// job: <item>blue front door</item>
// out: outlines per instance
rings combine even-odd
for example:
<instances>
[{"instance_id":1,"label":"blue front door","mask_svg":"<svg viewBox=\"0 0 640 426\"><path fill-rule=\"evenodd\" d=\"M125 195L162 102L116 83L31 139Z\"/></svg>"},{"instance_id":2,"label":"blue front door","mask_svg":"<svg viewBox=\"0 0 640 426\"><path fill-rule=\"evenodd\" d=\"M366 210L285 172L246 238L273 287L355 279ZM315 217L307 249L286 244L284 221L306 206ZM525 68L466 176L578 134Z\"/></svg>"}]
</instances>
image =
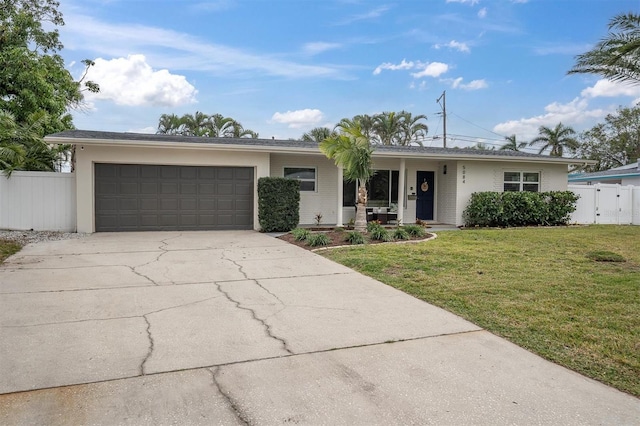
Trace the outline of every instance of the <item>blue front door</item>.
<instances>
[{"instance_id":1,"label":"blue front door","mask_svg":"<svg viewBox=\"0 0 640 426\"><path fill-rule=\"evenodd\" d=\"M435 189L434 180L434 172L430 171L417 171L417 180L416 184L417 188L416 207L416 218L422 220L434 220L434 193Z\"/></svg>"}]
</instances>

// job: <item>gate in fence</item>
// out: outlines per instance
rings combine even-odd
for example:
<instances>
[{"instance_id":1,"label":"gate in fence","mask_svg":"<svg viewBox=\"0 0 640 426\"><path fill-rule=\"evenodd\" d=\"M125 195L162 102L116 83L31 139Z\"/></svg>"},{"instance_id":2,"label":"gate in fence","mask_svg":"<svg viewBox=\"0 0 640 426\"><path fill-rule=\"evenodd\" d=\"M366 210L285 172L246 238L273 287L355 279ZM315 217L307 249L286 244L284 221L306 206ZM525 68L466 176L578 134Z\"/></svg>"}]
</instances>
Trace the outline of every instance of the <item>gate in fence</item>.
<instances>
[{"instance_id":1,"label":"gate in fence","mask_svg":"<svg viewBox=\"0 0 640 426\"><path fill-rule=\"evenodd\" d=\"M640 186L634 186L630 185L624 186L617 184L597 184L593 185L569 185L568 189L581 197L577 202L577 207L571 218L571 223L582 224L629 224L640 225Z\"/></svg>"}]
</instances>

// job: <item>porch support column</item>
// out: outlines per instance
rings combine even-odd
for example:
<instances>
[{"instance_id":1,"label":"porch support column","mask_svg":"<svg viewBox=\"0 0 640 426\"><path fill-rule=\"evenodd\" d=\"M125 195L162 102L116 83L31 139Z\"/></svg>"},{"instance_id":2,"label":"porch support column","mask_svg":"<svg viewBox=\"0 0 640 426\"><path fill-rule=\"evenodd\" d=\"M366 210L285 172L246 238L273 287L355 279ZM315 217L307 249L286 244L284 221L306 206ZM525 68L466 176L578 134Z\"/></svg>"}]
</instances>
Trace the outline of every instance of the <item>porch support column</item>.
<instances>
[{"instance_id":1,"label":"porch support column","mask_svg":"<svg viewBox=\"0 0 640 426\"><path fill-rule=\"evenodd\" d=\"M398 207L397 218L398 224L403 224L405 194L405 175L406 161L403 157L400 161L400 164L398 180Z\"/></svg>"},{"instance_id":2,"label":"porch support column","mask_svg":"<svg viewBox=\"0 0 640 426\"><path fill-rule=\"evenodd\" d=\"M336 218L337 216L336 223L336 227L343 227L343 168L338 165L338 174L337 203Z\"/></svg>"}]
</instances>

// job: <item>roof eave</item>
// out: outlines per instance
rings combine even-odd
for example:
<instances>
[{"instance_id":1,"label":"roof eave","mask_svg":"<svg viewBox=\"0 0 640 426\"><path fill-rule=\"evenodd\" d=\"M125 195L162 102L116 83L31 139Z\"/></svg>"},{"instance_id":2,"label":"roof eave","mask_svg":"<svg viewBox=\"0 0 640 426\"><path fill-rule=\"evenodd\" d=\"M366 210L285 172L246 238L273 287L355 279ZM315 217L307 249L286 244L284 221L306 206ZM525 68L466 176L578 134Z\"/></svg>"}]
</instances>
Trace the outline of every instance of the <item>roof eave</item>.
<instances>
[{"instance_id":1,"label":"roof eave","mask_svg":"<svg viewBox=\"0 0 640 426\"><path fill-rule=\"evenodd\" d=\"M267 145L200 143L164 141L122 140L117 139L46 136L45 141L50 144L66 144L112 146L143 147L152 147L178 149L192 149L225 150L261 152L266 152L317 155L323 155L318 147L282 146ZM566 164L596 164L593 160L572 159L563 157L542 157L482 155L461 152L454 155L450 153L416 152L382 151L374 150L373 158L403 158L407 159L416 158L449 161L488 161L511 162L532 162Z\"/></svg>"}]
</instances>

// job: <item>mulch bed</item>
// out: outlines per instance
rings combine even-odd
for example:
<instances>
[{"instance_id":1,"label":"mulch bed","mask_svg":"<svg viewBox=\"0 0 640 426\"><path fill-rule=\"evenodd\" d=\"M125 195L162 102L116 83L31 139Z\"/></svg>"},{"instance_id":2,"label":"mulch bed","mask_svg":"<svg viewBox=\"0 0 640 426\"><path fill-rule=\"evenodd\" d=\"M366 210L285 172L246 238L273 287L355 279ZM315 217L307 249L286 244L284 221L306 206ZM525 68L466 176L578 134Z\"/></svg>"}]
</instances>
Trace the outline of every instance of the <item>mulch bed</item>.
<instances>
[{"instance_id":1,"label":"mulch bed","mask_svg":"<svg viewBox=\"0 0 640 426\"><path fill-rule=\"evenodd\" d=\"M315 250L328 247L348 246L352 245L345 240L348 231L343 231L327 230L325 231L313 231L316 232L321 232L327 235L331 242L325 246L312 247L307 245L305 241L296 241L292 234L289 233L276 237L287 242L298 246L308 250ZM422 237L411 237L407 240L399 240L393 242L422 241L431 238L433 234L428 233ZM378 240L370 240L365 233L366 244L379 244L385 242Z\"/></svg>"}]
</instances>

